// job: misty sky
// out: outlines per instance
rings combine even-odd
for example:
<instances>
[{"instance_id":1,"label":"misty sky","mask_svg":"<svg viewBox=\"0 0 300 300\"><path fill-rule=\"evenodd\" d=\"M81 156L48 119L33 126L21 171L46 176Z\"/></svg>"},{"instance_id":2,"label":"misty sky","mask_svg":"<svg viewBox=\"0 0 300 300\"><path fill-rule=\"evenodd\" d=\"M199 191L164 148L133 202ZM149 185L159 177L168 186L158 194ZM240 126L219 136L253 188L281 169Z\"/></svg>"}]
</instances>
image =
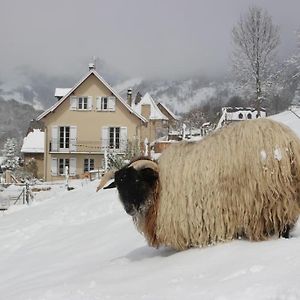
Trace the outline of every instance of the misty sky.
<instances>
[{"instance_id":1,"label":"misty sky","mask_svg":"<svg viewBox=\"0 0 300 300\"><path fill-rule=\"evenodd\" d=\"M114 70L131 77L153 77L172 78L196 73L212 75L229 70L230 64L229 57L231 49L231 29L251 3L267 9L275 24L280 26L281 44L278 50L281 56L287 56L295 49L295 32L300 26L300 0L197 0L94 0L0 0L0 34L1 38L0 57L0 80L8 80L24 66L52 76L56 74L65 76L77 74L83 75L87 70L87 64L93 55L104 61Z\"/></svg>"}]
</instances>

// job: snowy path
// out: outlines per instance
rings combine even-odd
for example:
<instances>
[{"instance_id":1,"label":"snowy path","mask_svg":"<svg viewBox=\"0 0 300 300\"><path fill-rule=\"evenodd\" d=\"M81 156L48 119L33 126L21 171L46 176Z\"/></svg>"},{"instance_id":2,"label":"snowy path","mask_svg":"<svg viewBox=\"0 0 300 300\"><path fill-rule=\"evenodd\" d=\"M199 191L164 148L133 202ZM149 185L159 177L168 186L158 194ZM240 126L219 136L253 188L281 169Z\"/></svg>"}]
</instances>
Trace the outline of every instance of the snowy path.
<instances>
[{"instance_id":1,"label":"snowy path","mask_svg":"<svg viewBox=\"0 0 300 300\"><path fill-rule=\"evenodd\" d=\"M300 299L300 226L299 224L293 238L288 240L284 239L255 243L244 241L236 241L203 249L193 249L183 252L178 252L165 248L157 250L148 247L143 238L135 229L130 219L124 212L118 200L116 191L109 190L95 193L96 181L69 192L59 191L50 198L19 210L11 211L0 217L0 299L42 299L46 300L57 299L168 299L244 299Z\"/></svg>"}]
</instances>

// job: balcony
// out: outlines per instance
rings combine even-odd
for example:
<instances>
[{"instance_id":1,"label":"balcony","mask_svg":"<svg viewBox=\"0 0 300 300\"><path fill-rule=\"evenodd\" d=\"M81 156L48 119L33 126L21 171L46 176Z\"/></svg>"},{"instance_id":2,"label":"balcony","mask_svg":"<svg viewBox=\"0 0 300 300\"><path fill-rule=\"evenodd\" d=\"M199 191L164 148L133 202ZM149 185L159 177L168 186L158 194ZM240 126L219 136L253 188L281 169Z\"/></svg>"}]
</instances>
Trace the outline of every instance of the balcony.
<instances>
[{"instance_id":1,"label":"balcony","mask_svg":"<svg viewBox=\"0 0 300 300\"><path fill-rule=\"evenodd\" d=\"M109 140L91 141L87 141L79 140L77 141L71 141L64 144L64 148L62 147L63 145L59 143L55 143L53 148L53 142L50 141L49 146L49 152L52 153L85 153L102 154L107 150L112 150L117 153L123 153L127 150L128 140L120 140L114 143L111 143L113 142Z\"/></svg>"}]
</instances>

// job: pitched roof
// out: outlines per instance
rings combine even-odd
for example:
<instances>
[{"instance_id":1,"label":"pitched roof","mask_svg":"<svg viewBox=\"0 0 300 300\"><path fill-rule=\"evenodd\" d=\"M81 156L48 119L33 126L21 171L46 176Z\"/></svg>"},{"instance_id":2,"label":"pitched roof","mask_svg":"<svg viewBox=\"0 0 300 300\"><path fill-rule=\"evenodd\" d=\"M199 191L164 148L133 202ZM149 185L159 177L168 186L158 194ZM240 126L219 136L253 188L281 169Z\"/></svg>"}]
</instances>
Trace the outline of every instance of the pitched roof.
<instances>
[{"instance_id":1,"label":"pitched roof","mask_svg":"<svg viewBox=\"0 0 300 300\"><path fill-rule=\"evenodd\" d=\"M171 115L173 119L177 120L181 119L173 113L166 105L160 102L159 105L160 105Z\"/></svg>"},{"instance_id":2,"label":"pitched roof","mask_svg":"<svg viewBox=\"0 0 300 300\"><path fill-rule=\"evenodd\" d=\"M37 117L37 120L40 120L46 116L50 113L56 110L72 93L75 90L91 75L95 75L98 80L106 87L110 90L113 95L128 109L130 113L134 114L137 117L143 122L147 122L147 120L142 116L132 109L122 98L117 92L113 90L111 86L97 73L95 69L91 69L74 87L70 89L68 93L66 94L58 101L48 109L41 114Z\"/></svg>"},{"instance_id":3,"label":"pitched roof","mask_svg":"<svg viewBox=\"0 0 300 300\"><path fill-rule=\"evenodd\" d=\"M142 106L143 105L147 104L150 105L150 115L149 119L152 120L168 120L168 117L167 117L162 113L153 99L148 92L142 98L140 102L137 104L135 105L134 103L133 106L134 110L139 114L141 114L141 110Z\"/></svg>"},{"instance_id":4,"label":"pitched roof","mask_svg":"<svg viewBox=\"0 0 300 300\"><path fill-rule=\"evenodd\" d=\"M39 129L33 129L33 132L29 132L27 136L24 138L23 143L21 150L22 153L44 153L44 132L43 132Z\"/></svg>"}]
</instances>

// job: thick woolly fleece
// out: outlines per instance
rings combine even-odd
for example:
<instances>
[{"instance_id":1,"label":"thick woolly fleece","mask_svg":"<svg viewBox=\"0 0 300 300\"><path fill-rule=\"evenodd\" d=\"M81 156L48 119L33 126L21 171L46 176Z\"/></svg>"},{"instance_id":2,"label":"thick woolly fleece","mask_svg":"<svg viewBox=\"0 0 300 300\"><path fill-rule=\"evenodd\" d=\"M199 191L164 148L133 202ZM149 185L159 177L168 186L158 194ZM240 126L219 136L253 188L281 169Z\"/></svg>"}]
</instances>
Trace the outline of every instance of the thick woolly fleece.
<instances>
[{"instance_id":1,"label":"thick woolly fleece","mask_svg":"<svg viewBox=\"0 0 300 300\"><path fill-rule=\"evenodd\" d=\"M142 227L138 228L144 233L150 245L156 246L165 245L181 250L191 247L199 247L230 240L240 237L255 241L264 240L274 235L279 235L285 230L286 226L293 226L297 220L300 212L300 199L299 195L300 181L300 141L294 133L285 125L266 119L258 119L230 125L196 143L180 143L169 147L162 155L159 161L159 186L156 192L153 208L148 215L151 221L138 222Z\"/></svg>"}]
</instances>

